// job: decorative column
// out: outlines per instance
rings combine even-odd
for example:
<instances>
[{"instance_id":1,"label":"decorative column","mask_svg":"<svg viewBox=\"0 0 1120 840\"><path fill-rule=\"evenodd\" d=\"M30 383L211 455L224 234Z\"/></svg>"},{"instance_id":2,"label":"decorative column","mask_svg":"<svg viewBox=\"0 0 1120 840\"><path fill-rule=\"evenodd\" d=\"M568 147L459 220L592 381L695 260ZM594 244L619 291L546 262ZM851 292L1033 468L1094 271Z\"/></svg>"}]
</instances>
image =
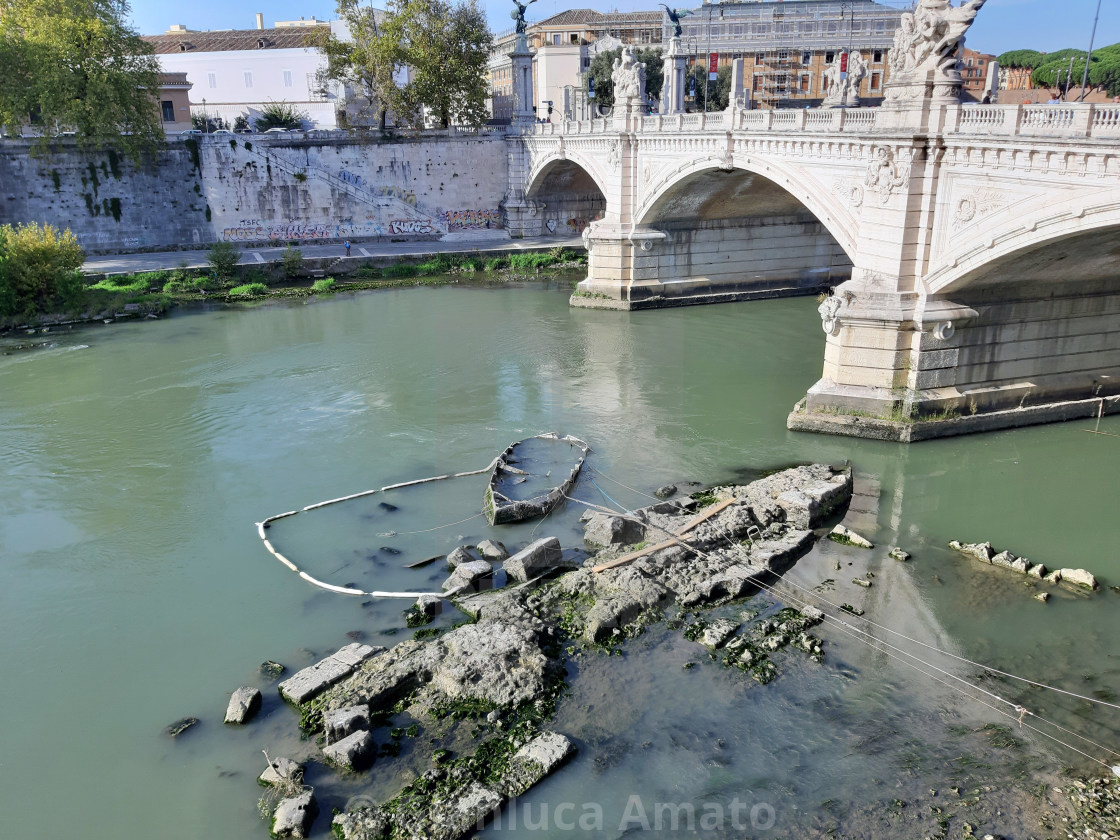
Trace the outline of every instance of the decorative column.
<instances>
[{"instance_id":1,"label":"decorative column","mask_svg":"<svg viewBox=\"0 0 1120 840\"><path fill-rule=\"evenodd\" d=\"M669 50L663 58L663 83L660 104L660 113L666 115L684 113L684 102L686 87L686 57L681 51L680 39L674 36L670 42Z\"/></svg>"},{"instance_id":2,"label":"decorative column","mask_svg":"<svg viewBox=\"0 0 1120 840\"><path fill-rule=\"evenodd\" d=\"M528 46L525 32L517 33L514 48L510 54L513 82L513 107L512 124L517 125L531 125L536 121L533 109L533 54Z\"/></svg>"}]
</instances>

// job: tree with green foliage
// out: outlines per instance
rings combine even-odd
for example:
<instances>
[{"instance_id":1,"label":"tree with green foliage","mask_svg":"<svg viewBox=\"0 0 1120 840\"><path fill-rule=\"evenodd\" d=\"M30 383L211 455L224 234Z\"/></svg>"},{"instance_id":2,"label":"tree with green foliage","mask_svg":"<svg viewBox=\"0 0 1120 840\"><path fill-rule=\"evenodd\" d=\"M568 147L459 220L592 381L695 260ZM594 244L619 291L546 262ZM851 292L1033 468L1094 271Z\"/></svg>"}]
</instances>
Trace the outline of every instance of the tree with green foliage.
<instances>
[{"instance_id":1,"label":"tree with green foliage","mask_svg":"<svg viewBox=\"0 0 1120 840\"><path fill-rule=\"evenodd\" d=\"M603 107L611 107L614 103L614 98L612 74L614 62L621 57L622 47L598 53L592 60L586 75L594 80L595 97L591 102ZM663 84L663 66L662 53L660 49L650 47L633 51L638 62L645 63L647 97L656 101L660 96Z\"/></svg>"},{"instance_id":2,"label":"tree with green foliage","mask_svg":"<svg viewBox=\"0 0 1120 840\"><path fill-rule=\"evenodd\" d=\"M290 104L285 102L270 102L262 108L260 117L255 120L255 129L259 132L264 132L272 128L280 128L290 130L297 130L303 127L308 118L306 113L299 111Z\"/></svg>"},{"instance_id":3,"label":"tree with green foliage","mask_svg":"<svg viewBox=\"0 0 1120 840\"><path fill-rule=\"evenodd\" d=\"M215 274L220 278L226 280L232 277L239 262L241 254L235 245L227 241L218 241L213 244L208 252L208 262Z\"/></svg>"},{"instance_id":4,"label":"tree with green foliage","mask_svg":"<svg viewBox=\"0 0 1120 840\"><path fill-rule=\"evenodd\" d=\"M206 133L212 133L220 129L227 129L229 125L219 116L215 116L199 114L191 114L191 123L193 128Z\"/></svg>"},{"instance_id":5,"label":"tree with green foliage","mask_svg":"<svg viewBox=\"0 0 1120 840\"><path fill-rule=\"evenodd\" d=\"M159 65L152 48L128 24L129 6L127 0L3 0L0 4L0 121L10 133L20 133L22 125L31 120L47 129L40 146L44 148L51 134L73 130L79 144L86 147L106 144L118 147L133 157L155 148L163 139L162 124L156 103L159 87Z\"/></svg>"},{"instance_id":6,"label":"tree with green foliage","mask_svg":"<svg viewBox=\"0 0 1120 840\"><path fill-rule=\"evenodd\" d=\"M1000 67L1015 68L1027 68L1032 69L1037 67L1046 60L1046 55L1035 50L1027 49L1021 49L1004 52L996 58Z\"/></svg>"},{"instance_id":7,"label":"tree with green foliage","mask_svg":"<svg viewBox=\"0 0 1120 840\"><path fill-rule=\"evenodd\" d=\"M337 7L338 18L344 22L349 33L349 38L339 38L325 28L317 29L309 41L323 53L326 63L320 75L320 82L334 81L341 82L357 92L363 101L357 103L358 121L368 121L376 114L379 127L385 130L388 112L400 107L400 91L397 86L396 77L404 62L402 45L378 24L384 13L370 5L363 5L357 0L339 0Z\"/></svg>"},{"instance_id":8,"label":"tree with green foliage","mask_svg":"<svg viewBox=\"0 0 1120 840\"><path fill-rule=\"evenodd\" d=\"M82 276L79 270L86 258L75 235L68 229L62 231L49 224L30 223L16 226L6 225L0 227L0 316L25 316L66 310L80 302L83 288Z\"/></svg>"},{"instance_id":9,"label":"tree with green foliage","mask_svg":"<svg viewBox=\"0 0 1120 840\"><path fill-rule=\"evenodd\" d=\"M1120 43L1094 50L1090 67L1090 83L1095 86L1103 87L1110 96L1120 96Z\"/></svg>"},{"instance_id":10,"label":"tree with green foliage","mask_svg":"<svg viewBox=\"0 0 1120 840\"><path fill-rule=\"evenodd\" d=\"M399 43L402 63L409 67L409 81L399 88L399 99L396 108L398 119L422 128L427 114L445 128L452 124L476 127L483 125L489 117L486 105L488 90L486 70L493 39L478 0L459 0L454 5L446 0L393 0L382 27L386 37Z\"/></svg>"},{"instance_id":11,"label":"tree with green foliage","mask_svg":"<svg viewBox=\"0 0 1120 840\"><path fill-rule=\"evenodd\" d=\"M706 63L696 63L689 70L689 80L695 82L696 93L693 105L694 110L701 111L705 110L705 84L707 88L707 102L706 106L708 111L716 111L726 109L730 100L731 82L731 65L726 65L719 67L716 80L709 80Z\"/></svg>"},{"instance_id":12,"label":"tree with green foliage","mask_svg":"<svg viewBox=\"0 0 1120 840\"><path fill-rule=\"evenodd\" d=\"M1063 92L1080 83L1085 66L1086 51L1068 48L1043 56L1044 60L1034 68L1031 75L1032 83L1037 87L1060 88Z\"/></svg>"}]
</instances>

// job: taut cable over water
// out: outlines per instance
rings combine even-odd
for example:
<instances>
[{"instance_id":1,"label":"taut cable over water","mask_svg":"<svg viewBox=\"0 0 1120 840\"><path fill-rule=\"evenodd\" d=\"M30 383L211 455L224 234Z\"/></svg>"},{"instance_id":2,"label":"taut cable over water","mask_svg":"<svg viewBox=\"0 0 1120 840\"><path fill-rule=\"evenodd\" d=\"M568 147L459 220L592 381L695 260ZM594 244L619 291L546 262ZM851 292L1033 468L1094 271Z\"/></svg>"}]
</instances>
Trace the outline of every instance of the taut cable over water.
<instances>
[{"instance_id":1,"label":"taut cable over water","mask_svg":"<svg viewBox=\"0 0 1120 840\"><path fill-rule=\"evenodd\" d=\"M1028 716L1089 744L1107 755L1120 756L1120 752L1103 745L1030 711L1021 705L987 690L949 672L903 649L890 644L836 616L796 594L784 592L760 580L754 580L757 585L777 598L801 607L814 607L821 610L827 622L846 635L866 645L873 650L891 657L935 681L992 710L1043 736L1104 767L1120 777L1120 765L1115 766L1074 746L1047 732L1023 721ZM883 625L864 618L871 625L968 664L1036 686L1105 706L1120 708L1117 704L1082 695L990 667L916 640ZM664 532L671 542L682 542L679 536L653 523L638 519L627 510L621 512L566 496L568 500L595 510L648 525ZM948 682L921 668L916 662L1012 708L1011 713L972 694L960 685ZM810 597L839 610L838 606L818 594L780 576L781 582L803 591ZM689 550L702 557L709 557L708 553L692 546L686 546ZM595 470L601 477L615 481L599 470ZM733 547L736 542L727 536L728 545ZM639 491L633 491L649 498L655 498ZM615 502L620 509L624 506Z\"/></svg>"}]
</instances>

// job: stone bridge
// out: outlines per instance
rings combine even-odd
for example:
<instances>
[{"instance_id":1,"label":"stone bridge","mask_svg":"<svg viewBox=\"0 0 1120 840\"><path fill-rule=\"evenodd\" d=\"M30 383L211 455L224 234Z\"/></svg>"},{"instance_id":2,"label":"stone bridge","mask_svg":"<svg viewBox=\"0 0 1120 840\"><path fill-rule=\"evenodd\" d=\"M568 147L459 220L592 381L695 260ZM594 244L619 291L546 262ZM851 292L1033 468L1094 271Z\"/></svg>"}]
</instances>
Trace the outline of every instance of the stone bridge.
<instances>
[{"instance_id":1,"label":"stone bridge","mask_svg":"<svg viewBox=\"0 0 1120 840\"><path fill-rule=\"evenodd\" d=\"M512 233L537 236L558 228L581 229L589 252L589 272L571 299L574 306L633 309L836 291L819 306L826 339L823 375L790 416L790 427L905 441L1108 412L1120 403L1120 107L1082 104L1025 106L970 105L931 95L914 103L887 102L883 107L788 110L729 110L704 114L642 115L636 106L616 108L615 116L591 121L528 125L508 139L510 181L505 205Z\"/></svg>"}]
</instances>

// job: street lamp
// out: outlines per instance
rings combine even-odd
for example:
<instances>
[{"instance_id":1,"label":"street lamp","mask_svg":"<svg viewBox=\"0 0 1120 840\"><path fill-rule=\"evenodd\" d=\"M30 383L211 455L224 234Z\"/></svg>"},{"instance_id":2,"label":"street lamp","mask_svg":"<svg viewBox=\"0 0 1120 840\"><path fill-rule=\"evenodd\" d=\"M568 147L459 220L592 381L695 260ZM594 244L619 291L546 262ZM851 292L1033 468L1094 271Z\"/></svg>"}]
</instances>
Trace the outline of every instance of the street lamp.
<instances>
[{"instance_id":1,"label":"street lamp","mask_svg":"<svg viewBox=\"0 0 1120 840\"><path fill-rule=\"evenodd\" d=\"M1084 101L1086 84L1088 79L1089 69L1095 36L1095 31L1099 17L1099 13L1102 0L1098 0L1098 3L1091 32L1088 53L1086 57L1086 63L1084 68L1079 101Z\"/></svg>"}]
</instances>

